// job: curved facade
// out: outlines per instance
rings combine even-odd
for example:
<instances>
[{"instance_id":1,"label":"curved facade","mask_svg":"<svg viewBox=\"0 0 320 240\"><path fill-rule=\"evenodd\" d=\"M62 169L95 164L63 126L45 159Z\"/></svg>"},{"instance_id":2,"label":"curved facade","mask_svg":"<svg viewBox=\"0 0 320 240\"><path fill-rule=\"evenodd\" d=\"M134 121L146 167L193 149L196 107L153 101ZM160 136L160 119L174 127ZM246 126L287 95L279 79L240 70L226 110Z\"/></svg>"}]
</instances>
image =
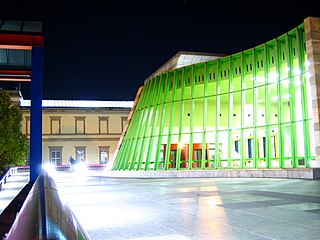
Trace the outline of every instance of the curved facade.
<instances>
[{"instance_id":1,"label":"curved facade","mask_svg":"<svg viewBox=\"0 0 320 240\"><path fill-rule=\"evenodd\" d=\"M133 114L121 144L113 166L113 170L172 170L211 169L302 168L312 167L316 158L316 146L314 126L314 107L312 100L313 93L310 81L310 68L307 53L305 25L304 23L277 38L255 47L232 55L169 70L153 76L146 81L135 105Z\"/></svg>"}]
</instances>

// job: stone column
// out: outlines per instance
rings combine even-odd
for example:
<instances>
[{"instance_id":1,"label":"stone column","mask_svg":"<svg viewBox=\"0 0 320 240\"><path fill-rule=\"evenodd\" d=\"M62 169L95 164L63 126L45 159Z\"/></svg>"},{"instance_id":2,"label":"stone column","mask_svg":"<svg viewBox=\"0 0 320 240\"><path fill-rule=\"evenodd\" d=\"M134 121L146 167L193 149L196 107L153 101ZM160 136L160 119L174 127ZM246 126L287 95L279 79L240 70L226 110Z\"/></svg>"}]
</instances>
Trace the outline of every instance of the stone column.
<instances>
[{"instance_id":1,"label":"stone column","mask_svg":"<svg viewBox=\"0 0 320 240\"><path fill-rule=\"evenodd\" d=\"M308 69L310 74L310 81L312 92L312 103L314 122L315 145L316 161L316 168L320 167L320 18L309 17L304 20L304 24L306 37L306 46L307 58L310 64Z\"/></svg>"}]
</instances>

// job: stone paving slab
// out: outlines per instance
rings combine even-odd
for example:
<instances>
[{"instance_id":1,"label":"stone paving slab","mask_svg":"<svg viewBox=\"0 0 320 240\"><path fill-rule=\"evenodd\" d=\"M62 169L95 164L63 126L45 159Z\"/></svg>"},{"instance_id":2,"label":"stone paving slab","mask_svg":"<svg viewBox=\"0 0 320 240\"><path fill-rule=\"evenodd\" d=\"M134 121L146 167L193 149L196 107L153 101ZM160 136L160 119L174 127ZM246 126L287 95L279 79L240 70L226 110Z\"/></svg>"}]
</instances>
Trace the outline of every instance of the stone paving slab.
<instances>
[{"instance_id":1,"label":"stone paving slab","mask_svg":"<svg viewBox=\"0 0 320 240\"><path fill-rule=\"evenodd\" d=\"M231 178L278 178L301 179L320 179L320 168L292 168L288 169L231 169L199 170L177 170L155 171L115 171L107 171L106 176L112 177L151 178L184 178L182 177L191 178Z\"/></svg>"}]
</instances>

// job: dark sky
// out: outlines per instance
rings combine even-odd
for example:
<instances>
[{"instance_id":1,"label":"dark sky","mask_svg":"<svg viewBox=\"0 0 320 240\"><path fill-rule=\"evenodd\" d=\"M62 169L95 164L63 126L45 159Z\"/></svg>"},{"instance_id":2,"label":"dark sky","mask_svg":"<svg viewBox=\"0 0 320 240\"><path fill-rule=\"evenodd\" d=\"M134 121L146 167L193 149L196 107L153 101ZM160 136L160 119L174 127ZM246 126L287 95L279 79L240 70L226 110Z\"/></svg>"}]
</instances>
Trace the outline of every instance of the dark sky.
<instances>
[{"instance_id":1,"label":"dark sky","mask_svg":"<svg viewBox=\"0 0 320 240\"><path fill-rule=\"evenodd\" d=\"M45 37L44 54L44 76L43 99L128 100L133 100L138 89L143 84L144 80L179 51L186 51L231 54L245 50L275 38L297 26L308 16L320 17L320 11L312 2L305 1L309 6L302 6L304 2L286 4L280 1L218 1L193 1L189 0L175 1L149 1L150 3L140 3L133 1L127 3L123 1L84 1L83 3L68 1L61 2L57 1L35 3L27 1L19 2L12 1L0 7L0 19L15 20L34 20L43 22L43 33ZM22 83L21 88L25 98L29 97L29 90L30 83Z\"/></svg>"}]
</instances>

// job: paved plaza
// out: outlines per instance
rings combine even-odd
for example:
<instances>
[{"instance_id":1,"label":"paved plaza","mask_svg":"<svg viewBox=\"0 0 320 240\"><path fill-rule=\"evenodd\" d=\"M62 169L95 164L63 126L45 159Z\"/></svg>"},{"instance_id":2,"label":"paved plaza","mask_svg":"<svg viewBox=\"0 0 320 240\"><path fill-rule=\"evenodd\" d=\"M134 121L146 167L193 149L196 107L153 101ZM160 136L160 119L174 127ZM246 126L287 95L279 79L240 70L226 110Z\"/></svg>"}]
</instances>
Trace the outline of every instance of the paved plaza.
<instances>
[{"instance_id":1,"label":"paved plaza","mask_svg":"<svg viewBox=\"0 0 320 240\"><path fill-rule=\"evenodd\" d=\"M182 178L160 179L116 178L104 177L102 172L96 172L82 178L77 178L71 173L59 173L56 177L56 182L61 192L92 239L129 240L149 240L226 239L283 239L314 239L320 235L320 180L283 179L219 178Z\"/></svg>"},{"instance_id":2,"label":"paved plaza","mask_svg":"<svg viewBox=\"0 0 320 240\"><path fill-rule=\"evenodd\" d=\"M121 178L109 177L102 171L89 171L86 175L80 176L73 172L58 172L53 175L61 196L69 205L78 219L93 240L101 240L106 239L117 240L184 240L241 239L245 240L274 239L288 240L297 239L302 240L317 239L320 234L320 180L256 178L172 178L168 179L146 178Z\"/></svg>"},{"instance_id":3,"label":"paved plaza","mask_svg":"<svg viewBox=\"0 0 320 240\"><path fill-rule=\"evenodd\" d=\"M0 213L4 212L3 211L10 203L19 193L29 180L29 172L20 172L10 176L6 184L4 184L4 188L0 193Z\"/></svg>"}]
</instances>

